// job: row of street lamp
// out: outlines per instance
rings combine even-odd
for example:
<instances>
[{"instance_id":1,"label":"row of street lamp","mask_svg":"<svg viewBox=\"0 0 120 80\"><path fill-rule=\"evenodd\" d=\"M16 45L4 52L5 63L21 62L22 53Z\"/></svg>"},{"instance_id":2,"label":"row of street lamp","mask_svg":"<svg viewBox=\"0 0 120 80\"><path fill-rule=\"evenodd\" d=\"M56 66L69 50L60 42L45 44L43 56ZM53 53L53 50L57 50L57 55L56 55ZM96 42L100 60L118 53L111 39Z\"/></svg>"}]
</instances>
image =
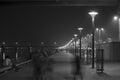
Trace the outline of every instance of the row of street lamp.
<instances>
[{"instance_id":1,"label":"row of street lamp","mask_svg":"<svg viewBox=\"0 0 120 80\"><path fill-rule=\"evenodd\" d=\"M95 29L94 30L95 27L94 21L95 23L95 17L98 13L94 11L92 11L88 13L92 18L92 68L94 68L94 61L95 63L94 58L94 40L95 42L94 37L94 31ZM79 44L80 50L79 48L80 60L81 58L81 30L82 32L83 28L78 28L78 29L80 33L79 38ZM103 30L103 28L99 29L97 27L97 29L99 32L100 34L101 30ZM76 42L75 40L75 53L76 55ZM77 34L74 34L75 39L76 40L77 36Z\"/></svg>"},{"instance_id":2,"label":"row of street lamp","mask_svg":"<svg viewBox=\"0 0 120 80\"><path fill-rule=\"evenodd\" d=\"M95 60L94 55L95 55L94 53L95 49L94 51L95 47L94 48L95 44L94 46L95 42L95 18L97 14L98 16L98 12L92 11L88 13L92 18L92 68L96 67L94 66L95 64ZM99 35L98 38L99 36L98 43L101 44L101 35L104 30L104 28L96 28L96 32L97 30ZM83 28L78 28L79 32L80 32L79 39L79 48L80 60L81 58L81 30L82 32ZM119 26L119 42L120 40L120 18L117 16L115 16L114 19L117 20L118 20ZM74 39L75 41L78 35L76 34L74 34L74 38L75 37ZM76 40L75 42L75 50L76 48ZM73 40L73 39L72 38L72 40ZM76 50L75 51L76 53Z\"/></svg>"},{"instance_id":3,"label":"row of street lamp","mask_svg":"<svg viewBox=\"0 0 120 80\"><path fill-rule=\"evenodd\" d=\"M94 11L89 12L88 14L92 17L92 34L93 36L92 36L92 68L94 68L94 27L95 27L94 21L95 22L95 17L98 13ZM80 59L81 59L81 31L83 30L83 28L78 28L79 31L80 31L80 36L79 36L79 46L80 46L80 51L79 52L80 52ZM75 37L76 38L77 35L76 34L74 35ZM76 45L76 43L75 44ZM76 42L76 41L75 41ZM76 48L75 48L76 49ZM76 51L76 50L75 51Z\"/></svg>"},{"instance_id":4,"label":"row of street lamp","mask_svg":"<svg viewBox=\"0 0 120 80\"><path fill-rule=\"evenodd\" d=\"M94 38L95 24L95 17L98 13L94 11L92 11L88 13L92 18L92 68L94 68L94 64L95 62L94 59L95 61L94 56L94 43L95 39ZM81 30L82 32L83 28L78 28L79 32L80 30L79 42L80 50L79 48L80 52L79 50L80 54L80 60L81 58ZM100 42L100 37L101 31L105 30L102 28L98 29L100 28L96 28L96 29L99 33L99 40ZM75 33L74 37L75 35L75 39L77 35ZM76 44L75 43L75 45L76 45ZM75 49L76 49L76 48L75 47Z\"/></svg>"}]
</instances>

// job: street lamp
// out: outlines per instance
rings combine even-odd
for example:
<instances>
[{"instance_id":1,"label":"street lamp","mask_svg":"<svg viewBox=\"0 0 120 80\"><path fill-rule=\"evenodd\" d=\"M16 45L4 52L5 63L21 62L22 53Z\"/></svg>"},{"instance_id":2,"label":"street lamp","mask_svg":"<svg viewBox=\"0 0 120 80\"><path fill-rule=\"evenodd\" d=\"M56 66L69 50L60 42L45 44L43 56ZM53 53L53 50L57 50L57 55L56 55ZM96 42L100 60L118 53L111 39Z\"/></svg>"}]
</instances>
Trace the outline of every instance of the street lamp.
<instances>
[{"instance_id":1,"label":"street lamp","mask_svg":"<svg viewBox=\"0 0 120 80\"><path fill-rule=\"evenodd\" d=\"M74 37L75 45L75 56L76 54L76 40L78 35L76 34L74 34L75 39Z\"/></svg>"},{"instance_id":2,"label":"street lamp","mask_svg":"<svg viewBox=\"0 0 120 80\"><path fill-rule=\"evenodd\" d=\"M98 71L103 72L103 66L104 62L103 53L103 49L101 47L102 39L101 38L102 34L101 36L102 32L103 30L104 32L104 28L96 28L96 31L98 31L98 36L99 34L98 38L99 36L98 41L98 48L96 52L96 68L97 72L100 72Z\"/></svg>"},{"instance_id":3,"label":"street lamp","mask_svg":"<svg viewBox=\"0 0 120 80\"><path fill-rule=\"evenodd\" d=\"M5 55L6 57L5 50L5 44L7 43L3 42L2 43L2 55L4 61L5 59Z\"/></svg>"},{"instance_id":4,"label":"street lamp","mask_svg":"<svg viewBox=\"0 0 120 80\"><path fill-rule=\"evenodd\" d=\"M104 31L104 28L96 28L96 32L97 30L98 32L99 37L98 35L98 40L99 46L102 42L101 38L102 34L102 31ZM100 49L100 46L99 47Z\"/></svg>"},{"instance_id":5,"label":"street lamp","mask_svg":"<svg viewBox=\"0 0 120 80\"><path fill-rule=\"evenodd\" d=\"M16 60L18 60L18 42L16 42Z\"/></svg>"},{"instance_id":6,"label":"street lamp","mask_svg":"<svg viewBox=\"0 0 120 80\"><path fill-rule=\"evenodd\" d=\"M81 30L82 32L83 28L78 28L79 32L80 30L79 42L80 49L79 51L80 57L80 61L81 59Z\"/></svg>"},{"instance_id":7,"label":"street lamp","mask_svg":"<svg viewBox=\"0 0 120 80\"><path fill-rule=\"evenodd\" d=\"M92 68L94 68L94 31L95 23L94 25L95 17L98 13L94 11L92 11L88 13L92 18L92 35L93 33L92 40Z\"/></svg>"},{"instance_id":8,"label":"street lamp","mask_svg":"<svg viewBox=\"0 0 120 80\"><path fill-rule=\"evenodd\" d=\"M41 42L41 45L44 45L44 42Z\"/></svg>"},{"instance_id":9,"label":"street lamp","mask_svg":"<svg viewBox=\"0 0 120 80\"><path fill-rule=\"evenodd\" d=\"M120 17L118 16L114 16L114 20L118 21L118 25L119 29L118 28L119 32L119 37L118 35L119 39L118 39L120 42Z\"/></svg>"}]
</instances>

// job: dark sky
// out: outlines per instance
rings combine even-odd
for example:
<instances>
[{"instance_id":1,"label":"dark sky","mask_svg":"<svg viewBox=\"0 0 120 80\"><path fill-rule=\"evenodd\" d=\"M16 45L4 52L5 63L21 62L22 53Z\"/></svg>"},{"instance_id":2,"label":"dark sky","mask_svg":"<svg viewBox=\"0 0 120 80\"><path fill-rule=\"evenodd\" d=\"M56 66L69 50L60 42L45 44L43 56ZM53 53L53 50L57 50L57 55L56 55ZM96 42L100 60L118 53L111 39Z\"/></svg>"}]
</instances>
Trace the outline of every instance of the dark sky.
<instances>
[{"instance_id":1,"label":"dark sky","mask_svg":"<svg viewBox=\"0 0 120 80\"><path fill-rule=\"evenodd\" d=\"M72 38L74 33L79 33L78 29L77 31L78 26L77 25L84 28L83 32L83 36L84 36L88 33L91 33L91 18L88 14L89 11L91 10L95 10L99 12L99 15L96 16L96 26L101 26L105 28L108 34L111 33L110 35L114 35L117 36L117 33L112 34L114 30L114 32L116 32L117 28L115 28L113 29L113 24L111 24L113 15L117 13L117 7L109 6L110 7L105 6L107 7L100 6L102 7L98 7L92 6L94 7L73 6L39 6L37 5L35 6L23 4L16 5L9 4L11 5L1 5L0 8L0 40L3 41L27 41L33 43L39 43L42 41L46 43L51 43L56 42L60 45L64 45L65 44ZM110 32L112 29L113 31L111 32ZM114 26L116 26L115 24Z\"/></svg>"}]
</instances>

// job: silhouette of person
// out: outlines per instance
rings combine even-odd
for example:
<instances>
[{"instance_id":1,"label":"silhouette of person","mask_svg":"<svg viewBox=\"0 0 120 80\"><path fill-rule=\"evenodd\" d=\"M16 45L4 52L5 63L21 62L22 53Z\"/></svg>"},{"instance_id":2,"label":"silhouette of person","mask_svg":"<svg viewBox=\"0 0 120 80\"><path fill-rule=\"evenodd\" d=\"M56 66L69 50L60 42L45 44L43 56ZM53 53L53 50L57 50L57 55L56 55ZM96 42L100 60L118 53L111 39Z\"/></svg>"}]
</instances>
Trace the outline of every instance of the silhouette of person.
<instances>
[{"instance_id":1,"label":"silhouette of person","mask_svg":"<svg viewBox=\"0 0 120 80\"><path fill-rule=\"evenodd\" d=\"M43 69L45 63L46 57L45 59L45 54L42 48L40 50L36 50L34 51L32 57L33 67L33 71L34 79L36 80L40 80L38 79L43 80L43 75L44 69L43 71L44 67Z\"/></svg>"},{"instance_id":2,"label":"silhouette of person","mask_svg":"<svg viewBox=\"0 0 120 80\"><path fill-rule=\"evenodd\" d=\"M76 76L80 76L81 80L83 79L82 71L81 66L82 62L81 64L82 61L81 61L79 56L77 54L75 57L75 71L74 76L74 80L76 80Z\"/></svg>"}]
</instances>

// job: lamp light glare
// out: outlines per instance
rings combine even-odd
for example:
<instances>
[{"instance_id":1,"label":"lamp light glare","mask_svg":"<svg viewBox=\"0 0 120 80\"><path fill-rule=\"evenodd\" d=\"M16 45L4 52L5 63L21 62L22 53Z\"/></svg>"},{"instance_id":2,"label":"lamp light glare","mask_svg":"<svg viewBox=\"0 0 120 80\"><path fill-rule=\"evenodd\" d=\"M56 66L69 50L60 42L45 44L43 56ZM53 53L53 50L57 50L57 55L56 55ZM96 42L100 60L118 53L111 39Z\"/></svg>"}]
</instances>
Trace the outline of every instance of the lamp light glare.
<instances>
[{"instance_id":1,"label":"lamp light glare","mask_svg":"<svg viewBox=\"0 0 120 80\"><path fill-rule=\"evenodd\" d=\"M82 28L78 28L79 31L80 29L80 31L84 29Z\"/></svg>"},{"instance_id":2,"label":"lamp light glare","mask_svg":"<svg viewBox=\"0 0 120 80\"><path fill-rule=\"evenodd\" d=\"M117 20L119 18L116 16L114 16L114 20Z\"/></svg>"},{"instance_id":3,"label":"lamp light glare","mask_svg":"<svg viewBox=\"0 0 120 80\"><path fill-rule=\"evenodd\" d=\"M104 28L101 28L102 31L104 31Z\"/></svg>"},{"instance_id":4,"label":"lamp light glare","mask_svg":"<svg viewBox=\"0 0 120 80\"><path fill-rule=\"evenodd\" d=\"M92 11L87 14L91 15L93 17L98 14L98 12Z\"/></svg>"},{"instance_id":5,"label":"lamp light glare","mask_svg":"<svg viewBox=\"0 0 120 80\"><path fill-rule=\"evenodd\" d=\"M77 34L74 34L75 37L77 37Z\"/></svg>"},{"instance_id":6,"label":"lamp light glare","mask_svg":"<svg viewBox=\"0 0 120 80\"><path fill-rule=\"evenodd\" d=\"M100 29L96 28L96 32L97 31Z\"/></svg>"}]
</instances>

